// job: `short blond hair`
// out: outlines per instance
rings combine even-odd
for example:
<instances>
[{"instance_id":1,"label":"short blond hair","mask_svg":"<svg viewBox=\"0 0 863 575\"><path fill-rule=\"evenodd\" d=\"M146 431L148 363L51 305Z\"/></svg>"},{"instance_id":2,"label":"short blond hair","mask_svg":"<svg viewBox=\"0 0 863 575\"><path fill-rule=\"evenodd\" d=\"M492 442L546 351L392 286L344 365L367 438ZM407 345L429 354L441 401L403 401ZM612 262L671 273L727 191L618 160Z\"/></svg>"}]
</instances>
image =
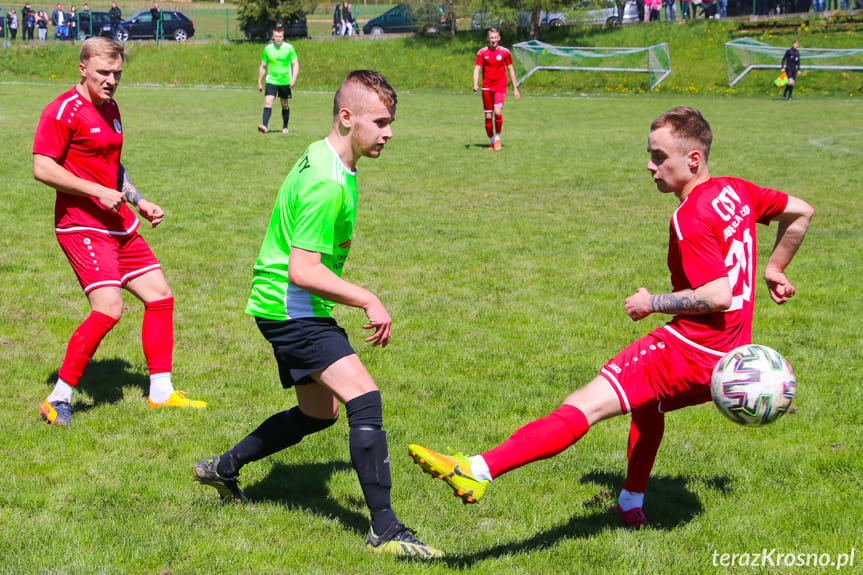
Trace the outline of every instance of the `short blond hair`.
<instances>
[{"instance_id":1,"label":"short blond hair","mask_svg":"<svg viewBox=\"0 0 863 575\"><path fill-rule=\"evenodd\" d=\"M125 50L122 45L108 38L102 37L92 37L85 40L81 45L79 57L81 63L86 63L92 57L98 55L104 56L110 59L118 58L125 59Z\"/></svg>"}]
</instances>

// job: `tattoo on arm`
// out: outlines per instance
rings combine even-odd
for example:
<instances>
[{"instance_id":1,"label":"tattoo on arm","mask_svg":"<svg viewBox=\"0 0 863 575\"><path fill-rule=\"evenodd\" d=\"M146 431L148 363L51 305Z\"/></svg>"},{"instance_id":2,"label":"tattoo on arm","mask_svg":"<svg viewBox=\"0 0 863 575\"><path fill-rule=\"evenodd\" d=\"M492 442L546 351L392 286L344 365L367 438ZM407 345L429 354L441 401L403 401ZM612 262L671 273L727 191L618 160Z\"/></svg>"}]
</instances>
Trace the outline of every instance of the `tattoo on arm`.
<instances>
[{"instance_id":1,"label":"tattoo on arm","mask_svg":"<svg viewBox=\"0 0 863 575\"><path fill-rule=\"evenodd\" d=\"M143 197L137 189L132 183L130 179L127 171L123 168L123 177L121 186L121 190L127 202L136 207L140 201L144 199Z\"/></svg>"},{"instance_id":2,"label":"tattoo on arm","mask_svg":"<svg viewBox=\"0 0 863 575\"><path fill-rule=\"evenodd\" d=\"M650 302L650 308L651 312L656 312L672 314L698 314L709 313L711 309L709 302L697 296L694 290L687 290L681 292L655 295L651 295Z\"/></svg>"}]
</instances>

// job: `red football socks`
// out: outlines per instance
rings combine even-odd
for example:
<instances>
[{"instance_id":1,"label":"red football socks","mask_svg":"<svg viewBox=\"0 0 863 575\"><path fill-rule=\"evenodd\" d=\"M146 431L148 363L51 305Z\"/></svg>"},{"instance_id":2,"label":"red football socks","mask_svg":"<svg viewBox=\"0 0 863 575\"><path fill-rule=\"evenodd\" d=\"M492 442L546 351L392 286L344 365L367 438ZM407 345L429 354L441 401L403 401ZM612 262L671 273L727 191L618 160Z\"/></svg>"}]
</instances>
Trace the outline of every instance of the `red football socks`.
<instances>
[{"instance_id":1,"label":"red football socks","mask_svg":"<svg viewBox=\"0 0 863 575\"><path fill-rule=\"evenodd\" d=\"M495 133L499 135L501 133L503 118L502 120L502 115L495 115L494 119L495 127Z\"/></svg>"},{"instance_id":2,"label":"red football socks","mask_svg":"<svg viewBox=\"0 0 863 575\"><path fill-rule=\"evenodd\" d=\"M519 429L503 443L481 455L486 462L492 477L496 478L501 475L531 462L552 457L563 451L587 433L589 425L585 416L578 408L570 405L563 405L547 416L527 424Z\"/></svg>"},{"instance_id":3,"label":"red football socks","mask_svg":"<svg viewBox=\"0 0 863 575\"><path fill-rule=\"evenodd\" d=\"M174 339L173 334L173 313L174 299L172 297L147 303L146 302L142 326L142 340L144 352L150 375L171 372Z\"/></svg>"},{"instance_id":4,"label":"red football socks","mask_svg":"<svg viewBox=\"0 0 863 575\"><path fill-rule=\"evenodd\" d=\"M492 120L490 119L486 119L485 122L485 127L487 134L488 137L491 138L494 136L494 132L492 130Z\"/></svg>"},{"instance_id":5,"label":"red football socks","mask_svg":"<svg viewBox=\"0 0 863 575\"><path fill-rule=\"evenodd\" d=\"M649 476L652 470L658 449L664 435L664 415L653 407L637 409L633 411L627 452L628 460L627 473L623 488L634 493L645 493Z\"/></svg>"},{"instance_id":6,"label":"red football socks","mask_svg":"<svg viewBox=\"0 0 863 575\"><path fill-rule=\"evenodd\" d=\"M68 343L65 357L58 374L59 378L72 386L77 385L86 367L91 360L103 338L116 324L118 320L106 314L96 311L92 311L82 324L75 330Z\"/></svg>"}]
</instances>

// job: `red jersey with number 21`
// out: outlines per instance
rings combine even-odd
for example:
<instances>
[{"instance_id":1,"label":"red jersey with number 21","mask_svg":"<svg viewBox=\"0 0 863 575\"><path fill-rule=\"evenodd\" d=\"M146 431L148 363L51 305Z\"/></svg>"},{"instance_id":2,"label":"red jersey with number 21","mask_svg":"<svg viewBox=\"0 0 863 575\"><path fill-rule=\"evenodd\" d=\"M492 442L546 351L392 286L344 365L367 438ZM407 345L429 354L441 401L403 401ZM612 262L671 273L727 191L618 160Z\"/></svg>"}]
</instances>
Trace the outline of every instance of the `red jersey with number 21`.
<instances>
[{"instance_id":1,"label":"red jersey with number 21","mask_svg":"<svg viewBox=\"0 0 863 575\"><path fill-rule=\"evenodd\" d=\"M112 98L98 107L81 96L78 90L74 88L62 94L45 108L41 116L34 138L33 153L53 158L63 167L77 177L118 190L118 178L123 140L121 119L117 104ZM124 235L136 230L139 221L124 202L118 214L105 208L94 198L69 194L58 191L55 206L55 228L58 233L88 229L104 230L113 235Z\"/></svg>"},{"instance_id":2,"label":"red jersey with number 21","mask_svg":"<svg viewBox=\"0 0 863 575\"><path fill-rule=\"evenodd\" d=\"M696 288L722 277L728 277L732 292L732 305L727 311L700 315L677 315L666 326L653 331L662 341L679 340L725 353L738 346L751 343L756 257L756 223L766 224L784 211L788 200L787 194L735 178L712 178L696 187L677 208L671 219L668 261L673 291Z\"/></svg>"},{"instance_id":3,"label":"red jersey with number 21","mask_svg":"<svg viewBox=\"0 0 863 575\"><path fill-rule=\"evenodd\" d=\"M498 92L505 92L507 88L507 82L506 67L512 64L511 52L506 48L498 45L495 51L486 46L479 50L476 58L475 65L482 67L482 88Z\"/></svg>"}]
</instances>

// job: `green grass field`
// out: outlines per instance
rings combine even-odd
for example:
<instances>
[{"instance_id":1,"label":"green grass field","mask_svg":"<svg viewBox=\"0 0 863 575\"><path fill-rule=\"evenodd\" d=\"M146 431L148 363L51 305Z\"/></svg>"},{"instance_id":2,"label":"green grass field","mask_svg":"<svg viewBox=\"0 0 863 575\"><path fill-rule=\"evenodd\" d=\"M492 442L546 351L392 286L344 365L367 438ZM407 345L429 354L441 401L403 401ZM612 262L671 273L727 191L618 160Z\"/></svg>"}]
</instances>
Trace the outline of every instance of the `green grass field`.
<instances>
[{"instance_id":1,"label":"green grass field","mask_svg":"<svg viewBox=\"0 0 863 575\"><path fill-rule=\"evenodd\" d=\"M392 462L394 508L421 537L450 555L432 566L375 556L362 548L368 517L348 456L347 419L295 447L245 468L241 477L250 505L221 505L213 491L190 481L195 460L226 450L272 412L294 405L293 394L280 389L270 349L244 312L252 266L280 183L306 145L327 134L332 90L298 91L292 103L291 136L257 134L262 97L251 89L123 87L117 95L124 113L124 161L140 190L168 212L162 226L142 231L161 261L177 300L174 380L178 388L211 404L205 412L156 412L145 407L147 376L139 341L143 305L129 296L124 318L106 338L80 385L72 428L53 428L41 422L36 409L53 384L69 336L88 310L52 232L53 193L32 179L30 153L35 122L60 85L6 84L0 88L2 147L0 350L5 385L0 400L5 479L0 498L0 573L255 573L596 573L827 573L837 567L721 567L723 553L841 554L856 551L855 565L837 572L860 572L863 421L860 386L863 305L856 286L861 274L861 171L863 111L856 100L806 97L789 104L773 99L652 94L644 97L555 97L526 91L521 101L507 100L503 152L487 152L478 96L441 92L401 92L394 137L380 159L360 164L360 204L355 243L344 277L377 292L395 320L393 341L385 351L363 345L362 313L342 307L337 314L382 390ZM670 415L645 507L651 526L639 532L625 531L607 511L622 484L628 421L622 418L597 425L573 450L499 478L480 505L464 508L443 485L422 475L406 454L409 441L476 452L490 448L525 422L548 413L623 346L664 320L656 315L635 324L623 313L623 300L639 286L668 290L665 249L674 199L657 193L646 170L646 130L657 114L682 103L702 108L717 134L710 161L714 175L737 175L806 198L817 210L809 236L789 271L799 295L784 307L774 306L758 284L754 340L784 352L798 375L797 411L762 430L735 427L708 404ZM764 262L776 230L761 228L760 261ZM124 82L144 82L129 69Z\"/></svg>"}]
</instances>

